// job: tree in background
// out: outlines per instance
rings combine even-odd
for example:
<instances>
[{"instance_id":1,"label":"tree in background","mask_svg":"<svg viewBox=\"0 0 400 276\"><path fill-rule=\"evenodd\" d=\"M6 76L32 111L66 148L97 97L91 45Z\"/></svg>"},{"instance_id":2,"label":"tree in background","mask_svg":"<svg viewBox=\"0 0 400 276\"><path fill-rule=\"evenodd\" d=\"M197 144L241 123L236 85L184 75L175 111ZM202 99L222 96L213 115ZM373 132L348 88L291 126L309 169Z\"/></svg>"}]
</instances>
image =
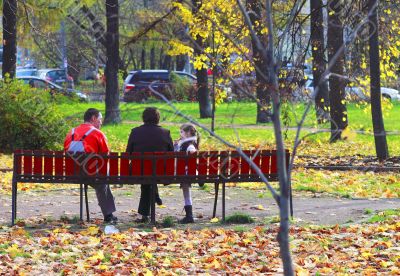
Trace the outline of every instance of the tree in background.
<instances>
[{"instance_id":1,"label":"tree in background","mask_svg":"<svg viewBox=\"0 0 400 276\"><path fill-rule=\"evenodd\" d=\"M3 3L3 50L3 54L2 75L4 79L7 75L10 78L14 78L16 70L17 46L17 0L4 0Z\"/></svg>"},{"instance_id":2,"label":"tree in background","mask_svg":"<svg viewBox=\"0 0 400 276\"><path fill-rule=\"evenodd\" d=\"M340 51L344 45L343 32L342 13L344 8L344 4L342 0L332 0L328 2L328 58L329 62L332 66L330 71L331 73L329 78L330 92L330 105L331 127L331 136L330 141L335 142L341 139L342 133L348 126L348 121L346 104L345 99L345 92L346 82L344 76L344 51Z\"/></svg>"},{"instance_id":3,"label":"tree in background","mask_svg":"<svg viewBox=\"0 0 400 276\"><path fill-rule=\"evenodd\" d=\"M314 91L318 91L315 97L315 102L316 114L318 123L322 123L326 122L329 117L329 88L327 80L322 80L321 78L326 69L325 46L324 21L323 14L323 9L324 5L322 0L310 0L311 16L311 37L312 57L313 79Z\"/></svg>"},{"instance_id":4,"label":"tree in background","mask_svg":"<svg viewBox=\"0 0 400 276\"><path fill-rule=\"evenodd\" d=\"M370 84L371 88L371 105L372 117L377 157L382 161L389 157L388 147L383 119L381 103L380 63L379 48L379 34L378 11L378 0L368 0L368 6L369 32L370 36L369 41L370 67L370 72L371 80Z\"/></svg>"},{"instance_id":5,"label":"tree in background","mask_svg":"<svg viewBox=\"0 0 400 276\"><path fill-rule=\"evenodd\" d=\"M256 123L266 123L271 122L272 107L271 102L271 90L265 77L269 75L268 70L268 66L265 62L265 60L262 56L262 52L257 48L257 43L253 37L251 41L252 46L254 66L256 69L256 87L257 109L257 114ZM262 21L262 3L258 0L247 0L249 16L259 42L263 44L262 45L265 49L267 42L267 33L265 25Z\"/></svg>"},{"instance_id":6,"label":"tree in background","mask_svg":"<svg viewBox=\"0 0 400 276\"><path fill-rule=\"evenodd\" d=\"M106 83L106 94L105 103L106 109L104 122L107 124L116 123L120 123L121 119L120 115L119 102L118 73L119 51L119 5L118 0L105 0L106 7L107 29L106 33L107 49L106 48L107 58L105 71Z\"/></svg>"},{"instance_id":7,"label":"tree in background","mask_svg":"<svg viewBox=\"0 0 400 276\"><path fill-rule=\"evenodd\" d=\"M207 65L204 63L196 68L197 86L198 91L197 92L198 100L199 102L200 118L212 118L212 110L209 92L208 85ZM203 54L203 49L206 45L205 37L198 33L195 37L195 43L198 45L194 47L194 55L199 56ZM192 0L192 10L193 14L197 14L202 5L202 2L196 0Z\"/></svg>"}]
</instances>

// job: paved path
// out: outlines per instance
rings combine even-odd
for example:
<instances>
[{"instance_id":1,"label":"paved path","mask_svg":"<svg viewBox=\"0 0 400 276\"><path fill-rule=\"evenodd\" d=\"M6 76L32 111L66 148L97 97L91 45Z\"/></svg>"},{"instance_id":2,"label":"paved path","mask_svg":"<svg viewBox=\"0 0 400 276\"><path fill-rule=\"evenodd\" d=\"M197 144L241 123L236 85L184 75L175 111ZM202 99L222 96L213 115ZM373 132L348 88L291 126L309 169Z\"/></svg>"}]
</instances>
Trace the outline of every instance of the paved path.
<instances>
[{"instance_id":1,"label":"paved path","mask_svg":"<svg viewBox=\"0 0 400 276\"><path fill-rule=\"evenodd\" d=\"M374 211L380 210L400 208L400 199L358 199L354 200L330 197L309 197L303 193L294 196L294 217L298 223L308 223L324 225L341 224L349 222L358 222L366 219L365 210L369 209ZM46 192L42 191L23 191L18 193L18 217L25 219L49 218L58 219L62 216L72 217L79 215L79 193L77 189ZM268 192L264 192L264 197L259 196L262 191L251 190L240 188L227 187L227 215L237 212L249 214L261 222L265 221L274 216L278 215L278 208L273 199L268 197ZM136 212L140 191L138 186L125 186L121 188L113 188L118 210L116 214L122 223L131 224L138 216ZM160 193L166 208L157 208L157 221L162 221L163 217L170 215L179 218L183 217L183 202L181 192L178 186L160 186ZM195 185L193 189L194 207L194 213L198 223L207 223L211 218L214 195L212 191L208 192L200 190ZM11 215L11 195L0 195L0 225L9 223ZM93 190L89 188L89 196L91 216L94 220L102 218ZM221 206L219 201L217 216L221 216ZM264 209L260 210L260 204Z\"/></svg>"}]
</instances>

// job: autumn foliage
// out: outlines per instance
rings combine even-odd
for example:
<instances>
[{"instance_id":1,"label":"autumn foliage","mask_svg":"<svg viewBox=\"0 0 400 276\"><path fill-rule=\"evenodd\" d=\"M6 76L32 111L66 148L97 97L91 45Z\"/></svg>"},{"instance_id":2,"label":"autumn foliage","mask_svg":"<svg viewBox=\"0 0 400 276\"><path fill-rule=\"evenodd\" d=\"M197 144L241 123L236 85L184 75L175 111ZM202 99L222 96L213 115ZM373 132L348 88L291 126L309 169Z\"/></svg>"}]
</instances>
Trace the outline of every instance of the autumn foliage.
<instances>
[{"instance_id":1,"label":"autumn foliage","mask_svg":"<svg viewBox=\"0 0 400 276\"><path fill-rule=\"evenodd\" d=\"M7 274L44 274L59 273L65 275L79 274L126 275L136 274L140 275L191 274L205 273L216 274L224 273L237 274L249 274L282 273L281 262L279 256L279 247L276 241L277 226L273 225L271 227L259 226L244 232L221 228L197 230L160 230L155 228L150 232L132 228L117 234L105 235L98 225L84 225L82 230L71 231L70 225L58 225L56 222L50 230L34 232L29 232L17 226L13 228L3 227L0 233L0 272ZM306 275L319 273L323 275L340 274L357 274L366 273L372 275L378 273L397 275L400 271L400 262L398 249L400 238L400 227L399 216L393 216L384 222L361 225L325 227L292 227L291 232L293 239L291 244L297 275Z\"/></svg>"}]
</instances>

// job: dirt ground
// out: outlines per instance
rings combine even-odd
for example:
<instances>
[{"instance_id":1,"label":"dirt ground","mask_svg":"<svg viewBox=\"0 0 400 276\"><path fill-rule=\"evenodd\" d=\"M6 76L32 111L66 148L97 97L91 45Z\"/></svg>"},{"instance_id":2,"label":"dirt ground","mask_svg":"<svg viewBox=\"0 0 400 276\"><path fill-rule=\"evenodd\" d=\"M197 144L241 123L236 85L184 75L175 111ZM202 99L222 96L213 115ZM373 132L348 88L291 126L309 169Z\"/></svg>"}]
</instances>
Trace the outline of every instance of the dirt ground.
<instances>
[{"instance_id":1,"label":"dirt ground","mask_svg":"<svg viewBox=\"0 0 400 276\"><path fill-rule=\"evenodd\" d=\"M366 214L366 209L375 211L400 208L400 199L348 199L331 197L323 195L317 196L305 193L295 193L293 200L295 223L324 225L343 224L353 222L360 222L367 219L372 214ZM79 216L79 189L64 189L53 191L22 191L18 193L18 208L17 217L23 219L33 219L44 218L56 220L63 216L71 218ZM258 223L268 222L278 215L278 207L267 191L254 190L232 187L226 187L226 214L229 215L238 212L248 214L255 218ZM112 188L116 200L117 210L116 215L122 225L132 225L133 221L138 218L137 209L140 193L139 186L125 186L121 188ZM171 216L182 218L184 214L182 193L178 186L160 186L160 194L165 208L156 207L157 221L161 222L164 217ZM212 216L214 197L214 191L200 190L196 185L192 190L194 209L196 224L201 227L209 223ZM11 212L11 195L0 195L0 225L10 224ZM92 220L103 219L93 190L89 188L89 207ZM218 200L217 217L221 218L221 201Z\"/></svg>"}]
</instances>

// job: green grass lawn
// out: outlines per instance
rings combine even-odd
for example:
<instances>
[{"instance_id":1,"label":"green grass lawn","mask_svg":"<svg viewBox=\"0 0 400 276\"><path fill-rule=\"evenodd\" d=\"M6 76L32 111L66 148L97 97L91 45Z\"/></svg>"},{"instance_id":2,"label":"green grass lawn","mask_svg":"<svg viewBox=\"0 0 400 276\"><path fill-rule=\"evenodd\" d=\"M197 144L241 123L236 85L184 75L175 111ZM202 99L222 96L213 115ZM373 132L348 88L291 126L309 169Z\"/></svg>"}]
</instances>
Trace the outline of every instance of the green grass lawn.
<instances>
[{"instance_id":1,"label":"green grass lawn","mask_svg":"<svg viewBox=\"0 0 400 276\"><path fill-rule=\"evenodd\" d=\"M216 110L216 133L230 142L247 148L258 147L271 147L274 143L272 124L255 125L256 111L256 104L247 102L233 102L220 104ZM180 117L165 103L150 103L146 104L126 103L121 103L120 108L123 121L121 125L113 125L103 126L103 130L107 135L113 150L118 151L124 150L131 129L141 124L141 114L146 106L157 106L161 111L161 124L170 129L174 140L179 136L179 124L185 122L185 119ZM310 154L348 155L352 154L375 155L374 138L370 133L364 134L352 132L349 139L332 145L328 143L330 133L321 133L307 138L300 147L300 153ZM75 104L61 104L60 109L71 125L80 123L85 110L90 107L96 107L104 113L105 107L104 103L79 103ZM372 130L371 114L353 104L348 104L349 124L351 130ZM400 131L400 103L393 103L392 109L385 111L385 127L387 131ZM211 119L199 119L198 103L177 103L176 107L182 112L208 127L211 125ZM297 127L296 118L300 118L305 108L304 104L298 104L284 107L289 117L289 127ZM202 130L202 149L221 149L226 148ZM398 135L391 135L387 138L391 155L400 155L400 140ZM312 108L304 124L306 128L322 128L329 129L329 124L316 126L314 110ZM296 133L294 129L287 129L286 125L283 133L287 135L286 146L290 149ZM303 136L311 130L303 129Z\"/></svg>"},{"instance_id":2,"label":"green grass lawn","mask_svg":"<svg viewBox=\"0 0 400 276\"><path fill-rule=\"evenodd\" d=\"M216 107L216 125L255 125L256 111L256 107L255 103L245 102L233 102L231 103L224 103ZM185 120L175 114L171 107L164 103L159 103L154 103L143 104L131 103L121 103L120 107L122 119L129 121L140 121L142 112L145 107L150 106L158 107L161 111L162 121L167 122L184 122ZM354 130L372 130L372 121L370 112L353 104L348 104L349 124L350 128ZM61 104L60 108L66 117L81 118L85 110L89 107L96 107L104 112L105 108L104 103L95 102L93 103ZM400 103L394 102L391 109L385 110L384 118L386 130L391 131L400 130ZM199 119L198 103L177 103L176 106L181 112L206 125L210 125L212 119ZM297 122L301 117L305 109L305 104L297 104L295 105L284 105L282 109L282 113L287 112L290 119L289 126L293 127L297 126ZM304 125L306 127L317 127L315 120L314 110L310 109ZM329 124L325 124L319 127L329 128Z\"/></svg>"}]
</instances>

